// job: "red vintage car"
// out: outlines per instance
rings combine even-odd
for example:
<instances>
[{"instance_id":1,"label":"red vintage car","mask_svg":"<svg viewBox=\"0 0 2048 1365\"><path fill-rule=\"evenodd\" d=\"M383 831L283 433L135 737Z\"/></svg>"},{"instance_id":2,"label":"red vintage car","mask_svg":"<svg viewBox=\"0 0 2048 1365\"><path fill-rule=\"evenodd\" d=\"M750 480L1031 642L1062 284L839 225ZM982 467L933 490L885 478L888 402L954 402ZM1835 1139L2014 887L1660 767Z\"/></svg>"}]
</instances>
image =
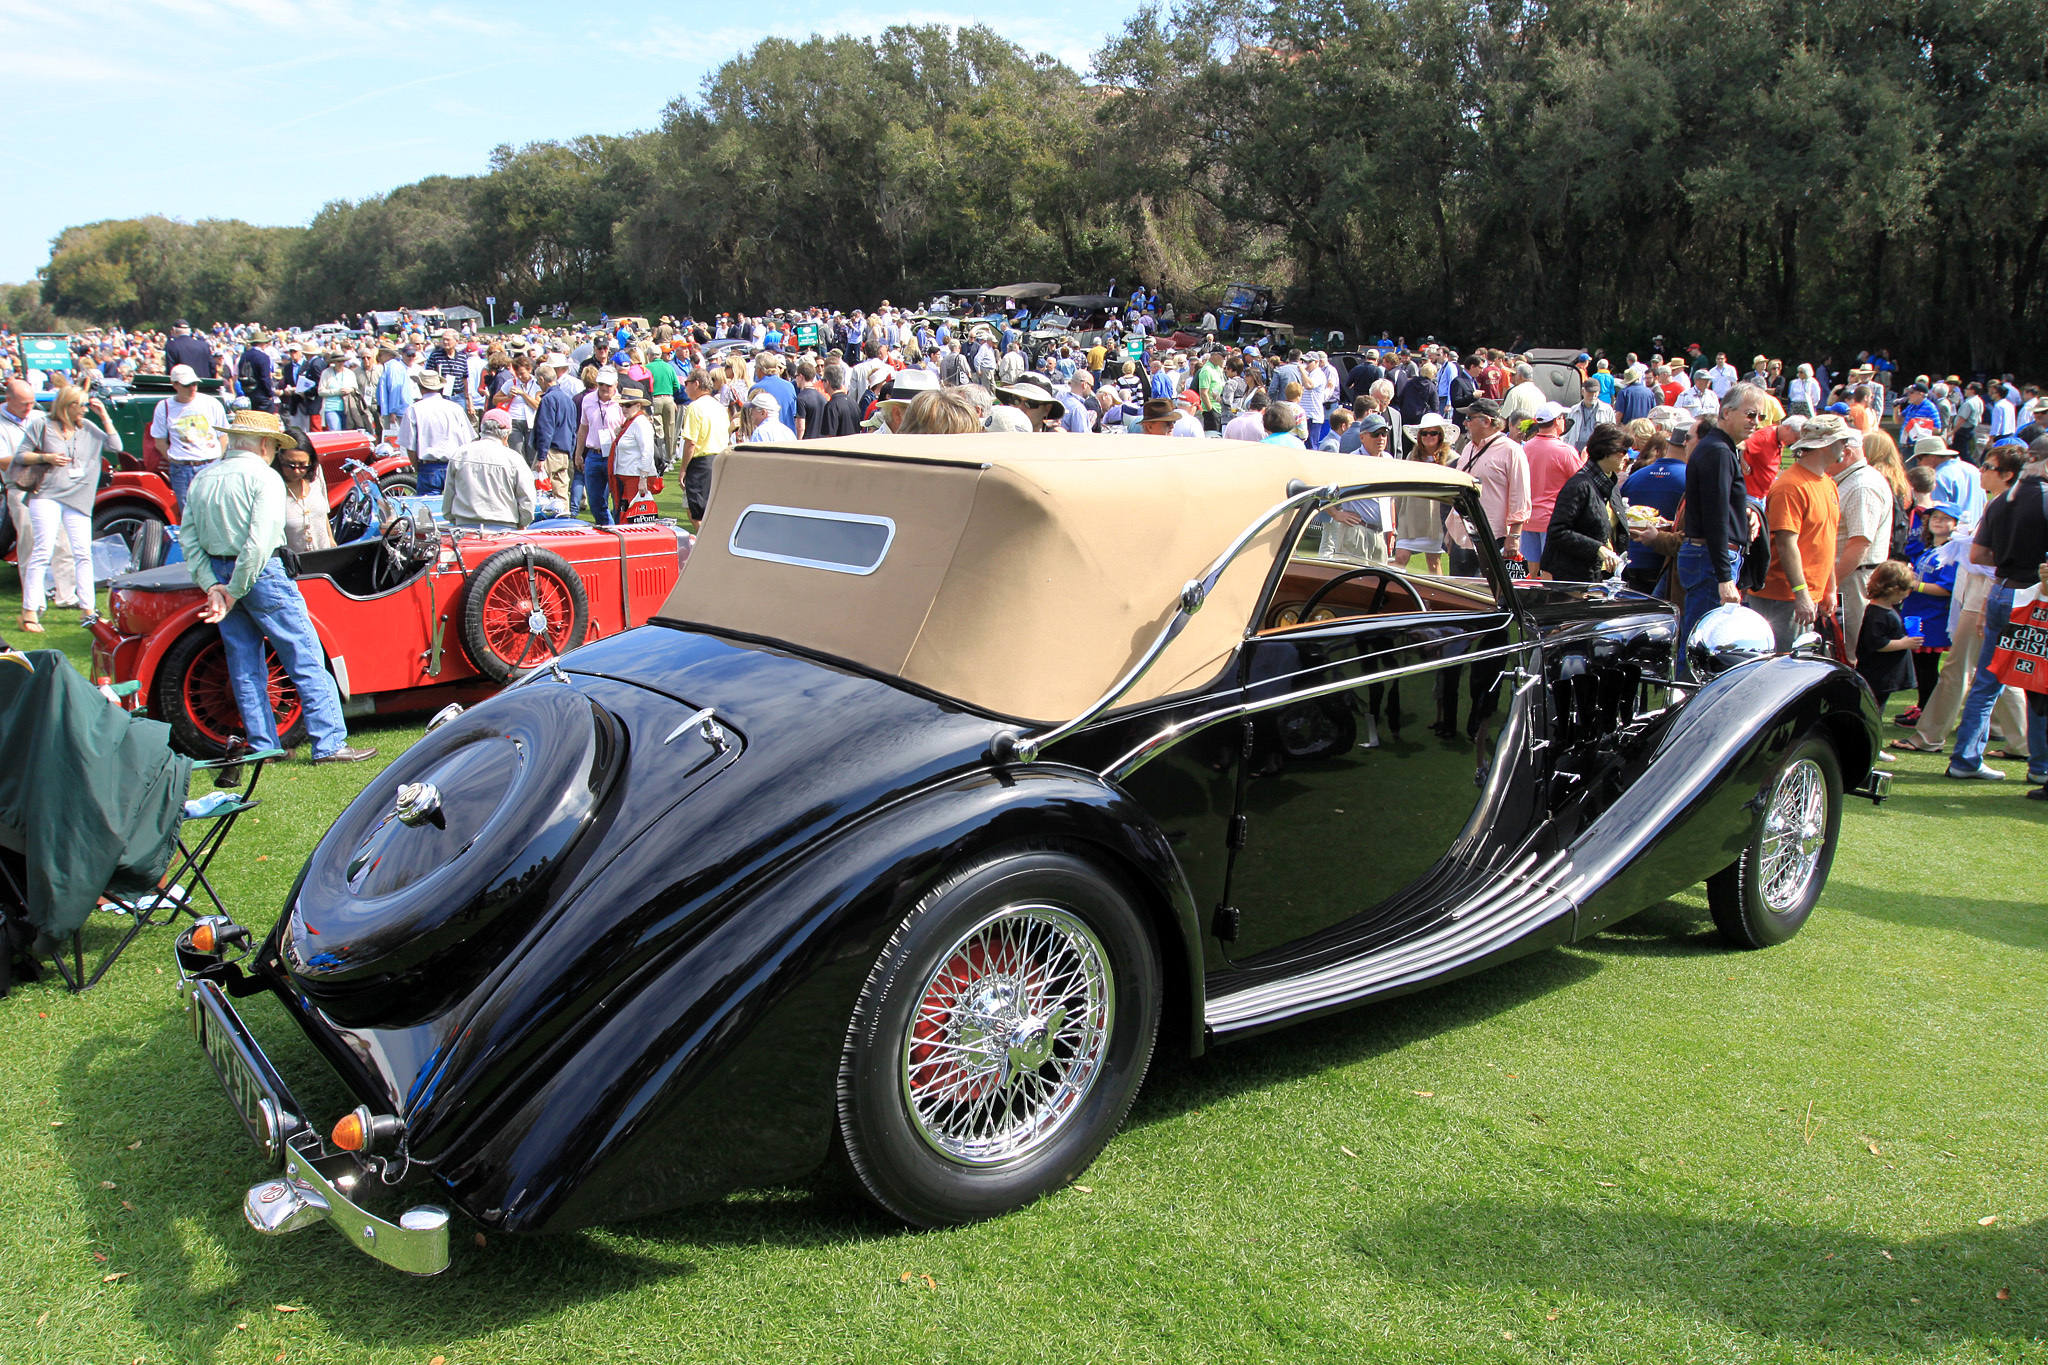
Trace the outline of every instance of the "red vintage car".
<instances>
[{"instance_id":1,"label":"red vintage car","mask_svg":"<svg viewBox=\"0 0 2048 1365\"><path fill-rule=\"evenodd\" d=\"M576 646L644 622L667 597L695 540L671 523L658 521L610 527L559 524L512 532L482 532L435 526L427 516L398 516L377 537L286 559L304 596L348 715L421 710L477 700ZM217 628L198 619L204 599L183 562L120 576L111 585L108 618L91 622L94 676L141 683L127 704L171 724L175 744L196 756L218 756L244 731ZM305 740L304 712L295 688L273 654L270 686L282 744L292 748Z\"/></svg>"},{"instance_id":2,"label":"red vintage car","mask_svg":"<svg viewBox=\"0 0 2048 1365\"><path fill-rule=\"evenodd\" d=\"M159 563L180 517L167 479L144 467L139 436L118 420L127 450L120 456L110 457L108 474L96 497L93 518L94 538L119 535L128 543L134 564L147 567ZM377 453L367 432L353 431L301 433L321 463L332 509L338 510L352 488L345 466L350 460L361 461L373 469L380 484L392 494L410 492L416 481L410 460L399 454ZM0 558L15 559L15 533L11 520L0 516Z\"/></svg>"}]
</instances>

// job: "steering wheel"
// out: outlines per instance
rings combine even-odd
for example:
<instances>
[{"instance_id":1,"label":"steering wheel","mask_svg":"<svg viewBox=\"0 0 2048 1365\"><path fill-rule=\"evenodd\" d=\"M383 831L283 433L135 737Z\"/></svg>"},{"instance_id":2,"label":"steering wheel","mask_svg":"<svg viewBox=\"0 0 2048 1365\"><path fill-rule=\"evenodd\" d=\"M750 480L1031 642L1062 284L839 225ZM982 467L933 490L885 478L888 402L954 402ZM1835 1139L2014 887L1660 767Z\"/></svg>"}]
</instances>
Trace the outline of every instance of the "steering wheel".
<instances>
[{"instance_id":1,"label":"steering wheel","mask_svg":"<svg viewBox=\"0 0 2048 1365\"><path fill-rule=\"evenodd\" d=\"M1398 583L1415 601L1418 609L1422 609L1422 600L1419 594L1405 578L1392 570L1374 567L1366 567L1343 572L1323 583L1300 609L1300 620L1306 624L1317 605L1336 587L1353 579L1368 575L1376 576L1381 580L1364 615L1377 615L1384 603L1390 587Z\"/></svg>"},{"instance_id":2,"label":"steering wheel","mask_svg":"<svg viewBox=\"0 0 2048 1365\"><path fill-rule=\"evenodd\" d=\"M426 541L433 528L418 526L411 517L398 517L387 524L382 533L382 546L371 574L373 592L380 592L403 583L419 564L425 563L438 549L438 534L434 534L432 548L427 548Z\"/></svg>"}]
</instances>

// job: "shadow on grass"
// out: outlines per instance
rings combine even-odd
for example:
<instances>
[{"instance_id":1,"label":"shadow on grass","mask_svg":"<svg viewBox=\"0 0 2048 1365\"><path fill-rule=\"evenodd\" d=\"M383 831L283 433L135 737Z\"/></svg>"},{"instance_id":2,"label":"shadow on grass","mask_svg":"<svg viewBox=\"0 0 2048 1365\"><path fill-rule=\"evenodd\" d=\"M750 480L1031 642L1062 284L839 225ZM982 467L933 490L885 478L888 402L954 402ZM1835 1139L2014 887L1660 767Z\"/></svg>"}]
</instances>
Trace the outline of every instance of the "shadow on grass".
<instances>
[{"instance_id":1,"label":"shadow on grass","mask_svg":"<svg viewBox=\"0 0 2048 1365\"><path fill-rule=\"evenodd\" d=\"M1667 900L1572 944L1573 949L1601 956L1651 958L1688 958L1726 954L1730 949L1720 938L1706 909Z\"/></svg>"},{"instance_id":2,"label":"shadow on grass","mask_svg":"<svg viewBox=\"0 0 2048 1365\"><path fill-rule=\"evenodd\" d=\"M1143 1127L1238 1094L1263 1089L1333 1068L1372 1059L1430 1037L1467 1028L1597 973L1599 963L1577 952L1549 950L1404 996L1383 1000L1213 1048L1201 1058L1189 1060L1162 1048L1125 1126Z\"/></svg>"},{"instance_id":3,"label":"shadow on grass","mask_svg":"<svg viewBox=\"0 0 2048 1365\"><path fill-rule=\"evenodd\" d=\"M301 1307L328 1332L366 1346L427 1346L519 1325L583 1302L698 1273L690 1249L759 1244L817 1246L873 1239L901 1227L832 1189L758 1192L697 1209L590 1233L491 1238L477 1249L477 1226L456 1215L451 1269L426 1281L408 1277L361 1255L322 1224L279 1238L261 1237L245 1224L240 1205L248 1187L268 1175L180 1018L145 1038L106 1034L79 1042L58 1067L58 1087L71 1119L55 1134L89 1223L89 1244L104 1261L91 1269L132 1274L134 1314L145 1331L181 1358L212 1360L237 1336L235 1324L272 1314L277 1303ZM436 1203L433 1185L422 1185L415 1199Z\"/></svg>"},{"instance_id":4,"label":"shadow on grass","mask_svg":"<svg viewBox=\"0 0 2048 1365\"><path fill-rule=\"evenodd\" d=\"M1339 1244L1399 1282L1500 1295L1531 1294L1539 1305L1593 1298L1624 1310L1631 1304L1733 1330L1866 1353L1875 1358L1928 1354L1933 1343L2037 1340L2048 1303L2048 1223L1978 1228L1893 1244L1847 1230L1665 1213L1626 1204L1617 1196L1610 1207L1566 1207L1482 1200L1417 1205L1384 1224L1352 1229Z\"/></svg>"},{"instance_id":5,"label":"shadow on grass","mask_svg":"<svg viewBox=\"0 0 2048 1365\"><path fill-rule=\"evenodd\" d=\"M1948 893L1931 893L1889 888L1869 888L1832 879L1828 889L1828 906L1869 918L1916 928L1960 931L2009 946L2048 950L2048 916L2044 916L2044 898L2031 901L1992 900Z\"/></svg>"}]
</instances>

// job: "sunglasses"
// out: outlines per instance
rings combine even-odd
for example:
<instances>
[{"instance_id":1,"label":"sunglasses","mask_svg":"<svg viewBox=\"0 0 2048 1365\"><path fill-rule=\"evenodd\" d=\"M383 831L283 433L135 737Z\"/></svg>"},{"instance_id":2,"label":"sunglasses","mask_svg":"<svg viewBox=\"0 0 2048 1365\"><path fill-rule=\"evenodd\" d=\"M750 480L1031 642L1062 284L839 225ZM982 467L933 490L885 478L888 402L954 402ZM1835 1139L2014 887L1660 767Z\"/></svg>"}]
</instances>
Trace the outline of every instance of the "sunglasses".
<instances>
[{"instance_id":1,"label":"sunglasses","mask_svg":"<svg viewBox=\"0 0 2048 1365\"><path fill-rule=\"evenodd\" d=\"M283 470L298 472L304 472L310 469L310 462L285 462L280 465Z\"/></svg>"}]
</instances>

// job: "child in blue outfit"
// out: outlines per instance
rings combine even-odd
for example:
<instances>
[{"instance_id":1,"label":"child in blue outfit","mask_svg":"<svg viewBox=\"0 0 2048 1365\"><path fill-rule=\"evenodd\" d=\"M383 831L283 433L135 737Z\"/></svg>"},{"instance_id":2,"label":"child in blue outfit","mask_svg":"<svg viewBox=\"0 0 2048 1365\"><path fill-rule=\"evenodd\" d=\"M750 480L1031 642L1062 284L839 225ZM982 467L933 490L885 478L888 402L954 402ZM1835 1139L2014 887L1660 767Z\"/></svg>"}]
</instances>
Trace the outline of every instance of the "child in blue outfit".
<instances>
[{"instance_id":1,"label":"child in blue outfit","mask_svg":"<svg viewBox=\"0 0 2048 1365\"><path fill-rule=\"evenodd\" d=\"M1920 538L1924 547L1912 563L1919 585L1905 598L1899 609L1907 633L1921 635L1923 645L1913 653L1914 684L1917 691L1917 704L1901 716L1901 724L1914 724L1937 684L1940 659L1952 643L1948 622L1958 563L1944 561L1938 550L1951 538L1960 520L1953 504L1943 503L1927 508L1921 518Z\"/></svg>"}]
</instances>

